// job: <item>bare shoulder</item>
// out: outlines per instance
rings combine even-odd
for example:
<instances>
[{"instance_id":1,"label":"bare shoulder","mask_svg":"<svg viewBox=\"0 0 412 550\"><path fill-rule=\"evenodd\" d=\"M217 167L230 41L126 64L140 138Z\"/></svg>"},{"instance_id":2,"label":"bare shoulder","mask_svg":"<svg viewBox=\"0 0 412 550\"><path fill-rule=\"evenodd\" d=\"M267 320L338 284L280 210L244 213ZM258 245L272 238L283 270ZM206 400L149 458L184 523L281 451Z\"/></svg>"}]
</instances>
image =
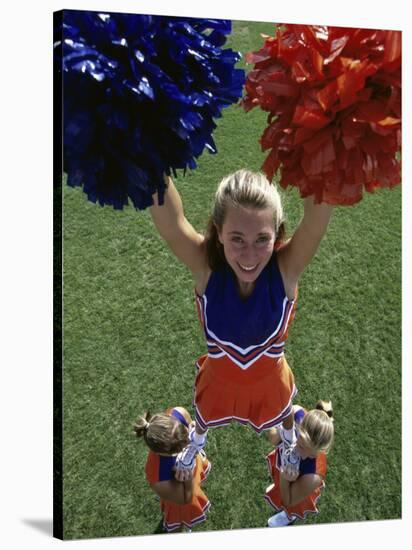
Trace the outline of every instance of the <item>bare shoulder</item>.
<instances>
[{"instance_id":1,"label":"bare shoulder","mask_svg":"<svg viewBox=\"0 0 412 550\"><path fill-rule=\"evenodd\" d=\"M282 273L288 293L296 286L299 278L314 257L325 234L329 223L333 208L330 204L315 204L312 197L306 197L304 204L304 214L293 235L283 248L278 253Z\"/></svg>"},{"instance_id":2,"label":"bare shoulder","mask_svg":"<svg viewBox=\"0 0 412 550\"><path fill-rule=\"evenodd\" d=\"M196 232L193 236L191 241L190 241L185 245L183 241L175 243L175 253L177 252L176 248L183 252L182 256L180 258L190 270L194 278L201 276L208 270L208 263L206 245L206 240L203 234ZM179 254L175 255L179 258ZM173 246L171 246L171 247L173 251Z\"/></svg>"},{"instance_id":3,"label":"bare shoulder","mask_svg":"<svg viewBox=\"0 0 412 550\"><path fill-rule=\"evenodd\" d=\"M201 296L205 293L210 276L212 271L207 264L204 269L195 273L191 272L194 279L196 293Z\"/></svg>"},{"instance_id":4,"label":"bare shoulder","mask_svg":"<svg viewBox=\"0 0 412 550\"><path fill-rule=\"evenodd\" d=\"M292 274L292 270L290 268L290 264L289 260L290 254L290 240L277 252L276 256L284 287L286 295L290 301L291 300L295 299L297 290L298 278Z\"/></svg>"}]
</instances>

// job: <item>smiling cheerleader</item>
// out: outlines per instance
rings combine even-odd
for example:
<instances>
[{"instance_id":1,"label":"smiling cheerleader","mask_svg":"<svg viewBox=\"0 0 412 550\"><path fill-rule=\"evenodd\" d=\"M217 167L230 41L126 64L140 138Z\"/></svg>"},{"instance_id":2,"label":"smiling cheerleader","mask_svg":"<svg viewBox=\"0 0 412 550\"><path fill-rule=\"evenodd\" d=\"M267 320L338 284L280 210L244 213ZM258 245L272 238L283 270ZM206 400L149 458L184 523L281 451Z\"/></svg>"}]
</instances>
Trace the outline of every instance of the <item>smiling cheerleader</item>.
<instances>
[{"instance_id":1,"label":"smiling cheerleader","mask_svg":"<svg viewBox=\"0 0 412 550\"><path fill-rule=\"evenodd\" d=\"M281 456L282 451L280 430L273 429L268 432L269 440L278 447L267 456L269 471L273 482L266 490L265 498L269 504L279 512L267 520L269 528L289 525L297 519L303 519L310 513L318 513L317 503L325 483L327 465L326 454L330 449L333 441L334 433L332 402L318 401L315 408L308 412L299 406L294 406L293 411L297 433L297 441L294 451L296 468L291 469L289 465L283 466Z\"/></svg>"}]
</instances>

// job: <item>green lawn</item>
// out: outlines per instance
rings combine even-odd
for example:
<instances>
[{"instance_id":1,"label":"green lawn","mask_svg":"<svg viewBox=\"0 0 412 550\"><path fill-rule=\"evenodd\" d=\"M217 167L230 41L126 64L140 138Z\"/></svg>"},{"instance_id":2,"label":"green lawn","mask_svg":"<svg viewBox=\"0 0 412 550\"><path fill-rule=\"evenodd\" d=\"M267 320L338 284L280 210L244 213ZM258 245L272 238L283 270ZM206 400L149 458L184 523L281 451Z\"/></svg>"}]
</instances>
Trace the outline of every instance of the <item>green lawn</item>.
<instances>
[{"instance_id":1,"label":"green lawn","mask_svg":"<svg viewBox=\"0 0 412 550\"><path fill-rule=\"evenodd\" d=\"M131 433L134 418L149 408L153 413L172 405L183 405L193 412L191 404L196 358L207 349L196 313L192 280L187 270L177 262L154 231L148 211L138 212L129 206L122 212L90 203L82 191L64 186L64 400L64 538L88 538L156 533L161 516L158 502L145 481L144 468L147 450ZM299 390L296 402L310 408L318 398L332 399L335 411L336 441L330 454L326 488L319 503L320 516L308 519L307 523L342 522L396 518L401 517L401 187L367 196L359 205L335 209L330 229L315 260L301 279L297 312L285 352L293 370ZM269 480L264 456L271 450L264 436L258 437L250 428L235 425L210 431L206 450L213 467L204 489L213 504L206 522L197 527L197 531L263 527L272 511L262 497ZM177 177L176 184L183 197L187 217L199 231L205 228L215 187L223 176L243 166L258 171L264 158L256 141L265 127L265 114L255 109L247 114L235 106L225 110L215 134L218 155L203 154L196 171ZM273 24L235 22L229 45L243 52L258 48L262 42L259 32L273 33ZM293 230L302 212L302 203L295 189L283 192L289 231Z\"/></svg>"}]
</instances>

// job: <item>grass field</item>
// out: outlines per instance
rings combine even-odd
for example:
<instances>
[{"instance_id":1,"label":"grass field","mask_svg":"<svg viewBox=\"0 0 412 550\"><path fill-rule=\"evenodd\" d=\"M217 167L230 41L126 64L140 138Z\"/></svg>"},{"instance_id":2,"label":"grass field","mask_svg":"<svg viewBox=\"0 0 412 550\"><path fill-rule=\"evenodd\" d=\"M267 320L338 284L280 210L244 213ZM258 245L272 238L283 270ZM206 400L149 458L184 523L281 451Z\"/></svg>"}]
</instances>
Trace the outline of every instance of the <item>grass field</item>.
<instances>
[{"instance_id":1,"label":"grass field","mask_svg":"<svg viewBox=\"0 0 412 550\"><path fill-rule=\"evenodd\" d=\"M64 395L64 538L84 538L158 533L160 506L145 481L144 468L147 450L132 434L133 419L147 409L157 412L171 405L181 405L193 412L191 404L196 358L206 350L202 331L196 315L192 280L187 270L175 260L154 230L148 212L137 212L130 207L121 212L89 203L81 190L64 186ZM366 196L358 206L336 209L327 235L316 258L301 279L297 312L285 351L300 391L295 401L310 408L318 398L332 399L335 411L336 440L330 456L326 487L319 503L320 516L308 518L307 523L344 522L397 518L401 517L401 188ZM207 519L195 531L264 527L272 511L262 497L269 480L264 456L271 450L264 436L259 437L251 429L236 425L210 431L206 450L213 467L204 489L213 504ZM244 166L257 171L264 160L257 141L265 125L265 115L257 110L246 114L236 106L225 111L215 134L219 154L201 156L197 170L177 178L176 184L182 195L188 220L200 231L205 228L216 183L228 173ZM258 48L262 41L259 32L273 33L273 25L236 22L229 44L242 53ZM283 192L289 233L302 215L302 203L295 190Z\"/></svg>"}]
</instances>

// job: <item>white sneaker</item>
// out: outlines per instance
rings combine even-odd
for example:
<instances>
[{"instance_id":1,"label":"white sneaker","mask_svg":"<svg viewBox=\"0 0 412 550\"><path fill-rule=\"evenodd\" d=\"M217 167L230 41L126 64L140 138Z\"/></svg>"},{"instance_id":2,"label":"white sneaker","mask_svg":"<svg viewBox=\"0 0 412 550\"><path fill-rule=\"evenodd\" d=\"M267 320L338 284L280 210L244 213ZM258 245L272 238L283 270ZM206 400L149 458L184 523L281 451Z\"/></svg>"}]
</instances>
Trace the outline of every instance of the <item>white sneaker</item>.
<instances>
[{"instance_id":1,"label":"white sneaker","mask_svg":"<svg viewBox=\"0 0 412 550\"><path fill-rule=\"evenodd\" d=\"M205 449L201 449L198 454L199 454L203 461L207 460L207 456L204 450Z\"/></svg>"},{"instance_id":2,"label":"white sneaker","mask_svg":"<svg viewBox=\"0 0 412 550\"><path fill-rule=\"evenodd\" d=\"M193 427L189 432L189 437L190 443L177 455L176 460L176 468L183 470L192 470L195 464L195 458L198 453L202 450L206 442L207 437L205 433L203 442L201 444L197 444L194 440L195 429Z\"/></svg>"},{"instance_id":3,"label":"white sneaker","mask_svg":"<svg viewBox=\"0 0 412 550\"><path fill-rule=\"evenodd\" d=\"M296 444L297 438L296 430L293 430L292 442L286 436L285 431L282 426L279 431L281 438L281 442L279 446L279 451L281 463L282 468L289 465L296 469L300 468L299 467L300 461L300 457L295 451Z\"/></svg>"},{"instance_id":4,"label":"white sneaker","mask_svg":"<svg viewBox=\"0 0 412 550\"><path fill-rule=\"evenodd\" d=\"M294 520L289 520L289 519L285 511L282 511L272 516L268 519L268 527L277 527L286 526L294 522Z\"/></svg>"},{"instance_id":5,"label":"white sneaker","mask_svg":"<svg viewBox=\"0 0 412 550\"><path fill-rule=\"evenodd\" d=\"M288 435L291 435L291 438L286 435L286 431L283 427L282 425L277 427L278 431L278 432L281 438L281 441L285 442L289 445L293 447L294 447L297 441L297 436L296 427L293 429L292 434L289 433ZM288 432L290 432L291 431L289 429Z\"/></svg>"},{"instance_id":6,"label":"white sneaker","mask_svg":"<svg viewBox=\"0 0 412 550\"><path fill-rule=\"evenodd\" d=\"M290 445L287 440L283 440L279 447L280 459L282 467L288 466L292 466L295 470L299 470L300 461L300 457L295 450L295 446Z\"/></svg>"}]
</instances>

